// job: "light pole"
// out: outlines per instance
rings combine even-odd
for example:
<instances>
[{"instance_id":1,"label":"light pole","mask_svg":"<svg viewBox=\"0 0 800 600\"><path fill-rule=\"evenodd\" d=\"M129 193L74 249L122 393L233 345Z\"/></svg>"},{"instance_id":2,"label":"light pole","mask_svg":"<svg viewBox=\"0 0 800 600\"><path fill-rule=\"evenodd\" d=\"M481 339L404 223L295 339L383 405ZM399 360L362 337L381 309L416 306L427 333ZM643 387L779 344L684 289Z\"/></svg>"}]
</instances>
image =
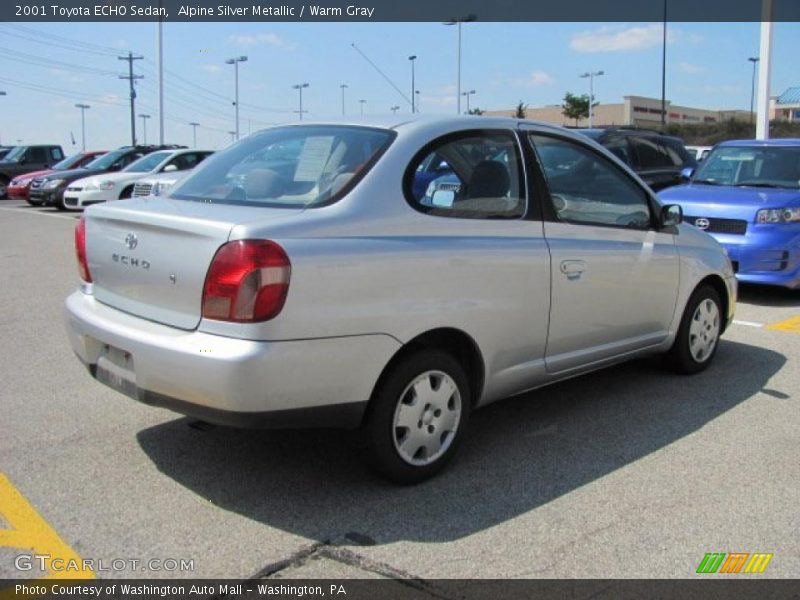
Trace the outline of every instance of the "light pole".
<instances>
[{"instance_id":1,"label":"light pole","mask_svg":"<svg viewBox=\"0 0 800 600\"><path fill-rule=\"evenodd\" d=\"M201 125L200 124L196 122L190 122L189 125L192 126L193 130L193 148L197 148L196 137L196 128Z\"/></svg>"},{"instance_id":2,"label":"light pole","mask_svg":"<svg viewBox=\"0 0 800 600\"><path fill-rule=\"evenodd\" d=\"M146 146L147 143L146 128L146 120L150 118L152 116L148 114L139 114L138 116L142 119L143 135L143 142Z\"/></svg>"},{"instance_id":3,"label":"light pole","mask_svg":"<svg viewBox=\"0 0 800 600\"><path fill-rule=\"evenodd\" d=\"M462 92L462 96L466 96L466 114L470 114L470 96L476 93L476 91L474 90L468 90L470 91Z\"/></svg>"},{"instance_id":4,"label":"light pole","mask_svg":"<svg viewBox=\"0 0 800 600\"><path fill-rule=\"evenodd\" d=\"M416 110L418 114L420 111L420 90L416 90L415 92L416 102Z\"/></svg>"},{"instance_id":5,"label":"light pole","mask_svg":"<svg viewBox=\"0 0 800 600\"><path fill-rule=\"evenodd\" d=\"M400 107L396 105L391 107L390 106L390 111L391 109L393 115L395 115L397 111Z\"/></svg>"},{"instance_id":6,"label":"light pole","mask_svg":"<svg viewBox=\"0 0 800 600\"><path fill-rule=\"evenodd\" d=\"M339 87L341 88L342 104L342 116L345 116L345 91L348 87L348 85L346 84L341 84Z\"/></svg>"},{"instance_id":7,"label":"light pole","mask_svg":"<svg viewBox=\"0 0 800 600\"><path fill-rule=\"evenodd\" d=\"M228 132L231 136L231 143L233 143L235 141L237 133L234 131L228 131Z\"/></svg>"},{"instance_id":8,"label":"light pole","mask_svg":"<svg viewBox=\"0 0 800 600\"><path fill-rule=\"evenodd\" d=\"M364 114L364 106L366 102L366 100L365 99L361 99L359 100L360 106L360 115L363 116Z\"/></svg>"},{"instance_id":9,"label":"light pole","mask_svg":"<svg viewBox=\"0 0 800 600\"><path fill-rule=\"evenodd\" d=\"M662 41L662 61L661 110L661 124L662 132L666 130L666 57L667 35L667 0L663 0L663 18ZM590 115L591 113L591 104L590 106Z\"/></svg>"},{"instance_id":10,"label":"light pole","mask_svg":"<svg viewBox=\"0 0 800 600\"><path fill-rule=\"evenodd\" d=\"M85 110L90 108L90 105L84 104L79 103L74 106L80 109L81 113L81 122L82 128L81 126L82 136L82 152L86 152L85 137ZM0 95L4 95L4 93L0 94Z\"/></svg>"},{"instance_id":11,"label":"light pole","mask_svg":"<svg viewBox=\"0 0 800 600\"><path fill-rule=\"evenodd\" d=\"M0 96L5 96L7 95L5 91L0 91Z\"/></svg>"},{"instance_id":12,"label":"light pole","mask_svg":"<svg viewBox=\"0 0 800 600\"><path fill-rule=\"evenodd\" d=\"M600 70L600 71L591 72L587 72L580 75L580 78L589 78L589 92L590 90L589 99L589 128L593 128L593 81L594 77L600 76L604 75L604 71Z\"/></svg>"},{"instance_id":13,"label":"light pole","mask_svg":"<svg viewBox=\"0 0 800 600\"><path fill-rule=\"evenodd\" d=\"M752 62L753 66L752 75L751 98L750 107L750 118L751 126L754 122L754 101L755 93L756 71L756 66L760 59L759 57L749 57L748 61Z\"/></svg>"},{"instance_id":14,"label":"light pole","mask_svg":"<svg viewBox=\"0 0 800 600\"><path fill-rule=\"evenodd\" d=\"M302 99L303 89L309 87L309 83L301 83L299 84L292 85L292 89L298 90L299 94L299 119L302 120L303 118L303 106Z\"/></svg>"},{"instance_id":15,"label":"light pole","mask_svg":"<svg viewBox=\"0 0 800 600\"><path fill-rule=\"evenodd\" d=\"M407 57L411 64L411 92L412 114L416 112L415 107L415 62L418 56L414 55Z\"/></svg>"},{"instance_id":16,"label":"light pole","mask_svg":"<svg viewBox=\"0 0 800 600\"><path fill-rule=\"evenodd\" d=\"M239 96L238 73L238 63L247 61L248 57L243 55L238 57L231 58L226 60L224 64L230 64L234 65L235 73L235 99L234 103L235 109L235 139L239 140Z\"/></svg>"},{"instance_id":17,"label":"light pole","mask_svg":"<svg viewBox=\"0 0 800 600\"><path fill-rule=\"evenodd\" d=\"M467 15L467 16L442 23L448 26L457 25L457 93L457 114L461 115L461 35L461 24L464 22L471 22L476 20L478 18L473 14Z\"/></svg>"}]
</instances>

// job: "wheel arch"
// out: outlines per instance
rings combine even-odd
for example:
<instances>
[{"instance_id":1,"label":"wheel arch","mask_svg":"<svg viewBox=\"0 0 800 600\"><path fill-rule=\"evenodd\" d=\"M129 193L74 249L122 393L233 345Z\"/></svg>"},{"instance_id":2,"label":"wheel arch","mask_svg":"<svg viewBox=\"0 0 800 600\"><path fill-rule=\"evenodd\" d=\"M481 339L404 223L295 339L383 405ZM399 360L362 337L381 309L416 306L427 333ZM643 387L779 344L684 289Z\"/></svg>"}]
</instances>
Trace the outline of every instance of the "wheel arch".
<instances>
[{"instance_id":1,"label":"wheel arch","mask_svg":"<svg viewBox=\"0 0 800 600\"><path fill-rule=\"evenodd\" d=\"M469 335L460 329L448 327L434 329L421 333L403 345L391 358L381 372L373 388L372 397L397 362L409 355L421 349L437 349L447 352L461 364L466 373L470 389L471 399L471 407L476 407L482 394L485 378L485 365L483 357L475 340Z\"/></svg>"},{"instance_id":2,"label":"wheel arch","mask_svg":"<svg viewBox=\"0 0 800 600\"><path fill-rule=\"evenodd\" d=\"M716 291L722 304L722 311L723 321L720 334L724 332L730 324L728 314L729 316L730 300L727 288L722 278L717 275L713 274L707 276L697 283L692 293L706 284Z\"/></svg>"}]
</instances>

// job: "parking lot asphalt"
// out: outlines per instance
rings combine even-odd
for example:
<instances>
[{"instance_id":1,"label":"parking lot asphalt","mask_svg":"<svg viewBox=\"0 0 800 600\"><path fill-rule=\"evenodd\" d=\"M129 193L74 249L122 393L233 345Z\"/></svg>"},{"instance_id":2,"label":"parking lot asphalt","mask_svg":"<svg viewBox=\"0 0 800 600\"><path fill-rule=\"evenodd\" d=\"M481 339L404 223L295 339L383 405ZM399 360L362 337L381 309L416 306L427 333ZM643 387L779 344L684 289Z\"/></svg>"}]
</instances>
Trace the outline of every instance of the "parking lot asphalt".
<instances>
[{"instance_id":1,"label":"parking lot asphalt","mask_svg":"<svg viewBox=\"0 0 800 600\"><path fill-rule=\"evenodd\" d=\"M692 578L706 552L772 552L772 560L761 577L800 577L800 367L800 291L742 287L735 323L725 334L712 368L693 378L671 374L655 359L639 360L498 403L474 413L461 454L439 478L414 487L397 487L375 479L359 462L350 434L337 431L243 431L201 424L167 411L141 405L93 381L71 353L63 328L62 303L77 284L72 235L76 215L4 200L0 205L0 382L0 578L31 577L33 571L18 570L20 553L50 553L127 565L119 570L93 569L98 577L414 577L424 580L443 578ZM178 572L129 564L150 559L192 561L192 570ZM36 514L45 525L25 531Z\"/></svg>"}]
</instances>

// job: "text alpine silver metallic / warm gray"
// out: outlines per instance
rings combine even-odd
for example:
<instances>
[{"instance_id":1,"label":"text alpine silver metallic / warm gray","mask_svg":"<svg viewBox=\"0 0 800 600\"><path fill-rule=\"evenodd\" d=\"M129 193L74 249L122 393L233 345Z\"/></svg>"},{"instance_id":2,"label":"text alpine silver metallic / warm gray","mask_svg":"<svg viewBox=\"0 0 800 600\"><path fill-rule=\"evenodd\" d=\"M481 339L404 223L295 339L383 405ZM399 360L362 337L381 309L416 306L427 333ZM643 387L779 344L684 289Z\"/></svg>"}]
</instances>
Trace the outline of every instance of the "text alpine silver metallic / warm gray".
<instances>
[{"instance_id":1,"label":"text alpine silver metallic / warm gray","mask_svg":"<svg viewBox=\"0 0 800 600\"><path fill-rule=\"evenodd\" d=\"M708 235L682 223L679 206L661 206L643 182L619 160L591 140L554 126L510 119L465 117L386 122L333 122L280 126L256 133L207 159L166 194L88 207L76 229L76 249L82 284L66 301L67 328L73 350L99 381L139 400L211 421L248 427L307 426L358 427L367 458L383 475L405 484L420 481L435 474L458 449L471 410L510 395L648 353L663 353L680 372L693 373L708 367L735 309L736 285L731 264L721 247Z\"/></svg>"}]
</instances>

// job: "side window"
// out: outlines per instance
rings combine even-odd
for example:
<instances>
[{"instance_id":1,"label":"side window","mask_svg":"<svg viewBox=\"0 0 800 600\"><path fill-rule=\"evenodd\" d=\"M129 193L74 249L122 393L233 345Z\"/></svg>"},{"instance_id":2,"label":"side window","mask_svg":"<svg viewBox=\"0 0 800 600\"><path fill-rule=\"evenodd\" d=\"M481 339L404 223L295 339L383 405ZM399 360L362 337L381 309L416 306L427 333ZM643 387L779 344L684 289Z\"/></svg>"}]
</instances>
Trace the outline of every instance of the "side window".
<instances>
[{"instance_id":1,"label":"side window","mask_svg":"<svg viewBox=\"0 0 800 600\"><path fill-rule=\"evenodd\" d=\"M526 206L521 154L515 136L511 131L479 131L447 136L428 146L409 166L406 172L405 185L407 198L414 208L426 213L441 216L484 219L501 218L519 218L523 216Z\"/></svg>"},{"instance_id":2,"label":"side window","mask_svg":"<svg viewBox=\"0 0 800 600\"><path fill-rule=\"evenodd\" d=\"M64 157L62 152L60 148L52 148L51 147L50 152L51 159L55 161L59 161L63 159Z\"/></svg>"},{"instance_id":3,"label":"side window","mask_svg":"<svg viewBox=\"0 0 800 600\"><path fill-rule=\"evenodd\" d=\"M602 145L618 158L626 164L630 166L634 164L632 160L630 147L627 140L623 137L619 136L620 137L613 137L605 141Z\"/></svg>"},{"instance_id":4,"label":"side window","mask_svg":"<svg viewBox=\"0 0 800 600\"><path fill-rule=\"evenodd\" d=\"M119 159L116 164L120 169L125 167L146 154L140 152L136 152L124 156Z\"/></svg>"},{"instance_id":5,"label":"side window","mask_svg":"<svg viewBox=\"0 0 800 600\"><path fill-rule=\"evenodd\" d=\"M649 229L651 223L650 210L646 193L619 169L587 147L575 142L553 137L533 134L530 138L545 174L556 216L562 221L583 224Z\"/></svg>"},{"instance_id":6,"label":"side window","mask_svg":"<svg viewBox=\"0 0 800 600\"><path fill-rule=\"evenodd\" d=\"M27 154L28 162L33 163L47 163L48 159L47 154L44 148L39 147L35 147L29 149Z\"/></svg>"},{"instance_id":7,"label":"side window","mask_svg":"<svg viewBox=\"0 0 800 600\"><path fill-rule=\"evenodd\" d=\"M663 147L655 141L646 138L638 137L631 137L631 142L638 159L638 163L640 168L644 169L672 167L673 163Z\"/></svg>"}]
</instances>

